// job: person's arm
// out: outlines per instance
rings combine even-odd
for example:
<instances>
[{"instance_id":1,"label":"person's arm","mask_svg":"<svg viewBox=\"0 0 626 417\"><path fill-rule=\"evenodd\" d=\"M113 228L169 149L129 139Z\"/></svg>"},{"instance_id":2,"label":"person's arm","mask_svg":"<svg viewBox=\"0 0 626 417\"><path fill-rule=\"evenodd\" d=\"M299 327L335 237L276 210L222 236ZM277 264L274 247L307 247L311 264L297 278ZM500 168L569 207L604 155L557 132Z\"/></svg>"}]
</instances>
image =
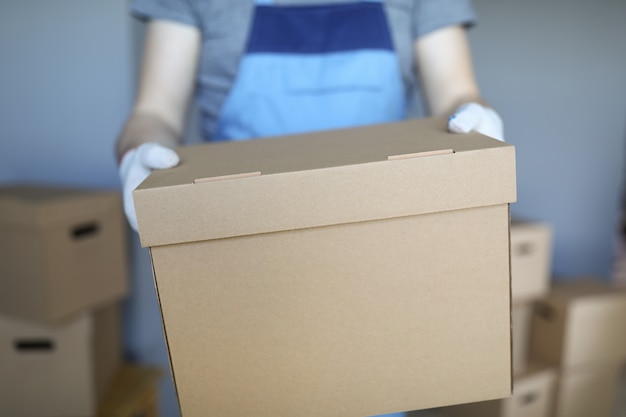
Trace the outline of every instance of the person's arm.
<instances>
[{"instance_id":1,"label":"person's arm","mask_svg":"<svg viewBox=\"0 0 626 417\"><path fill-rule=\"evenodd\" d=\"M470 50L464 28L460 26L450 26L435 31L417 39L415 43L415 49L418 71L422 84L431 115L436 116L450 115L459 106L467 102L482 102L479 89L475 78Z\"/></svg>"},{"instance_id":2,"label":"person's arm","mask_svg":"<svg viewBox=\"0 0 626 417\"><path fill-rule=\"evenodd\" d=\"M191 26L173 22L155 20L147 23L145 46L142 66L140 71L138 91L132 111L120 136L117 141L116 152L119 162L128 150L136 148L143 143L152 142L173 148L179 144L183 135L187 109L194 88L196 71L199 57L201 37L199 30Z\"/></svg>"},{"instance_id":3,"label":"person's arm","mask_svg":"<svg viewBox=\"0 0 626 417\"><path fill-rule=\"evenodd\" d=\"M465 29L461 26L449 26L435 31L417 39L415 43L416 64L431 116L450 116L449 129L454 132L461 133L473 130L503 140L502 121L497 113L482 98L474 73L470 48Z\"/></svg>"},{"instance_id":4,"label":"person's arm","mask_svg":"<svg viewBox=\"0 0 626 417\"><path fill-rule=\"evenodd\" d=\"M201 36L198 30L192 26L166 21L156 21L149 22L146 34L146 41L137 97L130 116L116 143L116 152L119 165L119 173L122 184L124 209L130 226L137 231L138 227L132 192L155 169L165 169L175 167L179 162L179 157L173 149L182 141L187 109L194 87L201 41Z\"/></svg>"}]
</instances>

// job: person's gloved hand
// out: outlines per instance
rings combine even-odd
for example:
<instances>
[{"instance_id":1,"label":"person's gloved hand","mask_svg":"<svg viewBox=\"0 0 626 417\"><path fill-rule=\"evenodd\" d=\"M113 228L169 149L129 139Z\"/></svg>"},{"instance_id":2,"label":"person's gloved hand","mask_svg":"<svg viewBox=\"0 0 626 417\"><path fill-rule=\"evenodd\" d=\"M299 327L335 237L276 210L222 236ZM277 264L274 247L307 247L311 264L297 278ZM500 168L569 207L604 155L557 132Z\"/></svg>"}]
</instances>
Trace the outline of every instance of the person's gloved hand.
<instances>
[{"instance_id":1,"label":"person's gloved hand","mask_svg":"<svg viewBox=\"0 0 626 417\"><path fill-rule=\"evenodd\" d=\"M454 133L467 133L471 131L475 131L482 134L499 140L504 142L503 125L502 120L495 110L473 102L461 105L449 118L448 125L448 129Z\"/></svg>"},{"instance_id":2,"label":"person's gloved hand","mask_svg":"<svg viewBox=\"0 0 626 417\"><path fill-rule=\"evenodd\" d=\"M155 169L165 169L175 167L179 162L179 158L177 154L174 150L153 142L148 142L126 152L121 161L119 168L119 174L122 182L124 210L130 226L136 231L138 231L136 215L132 193L135 188Z\"/></svg>"}]
</instances>

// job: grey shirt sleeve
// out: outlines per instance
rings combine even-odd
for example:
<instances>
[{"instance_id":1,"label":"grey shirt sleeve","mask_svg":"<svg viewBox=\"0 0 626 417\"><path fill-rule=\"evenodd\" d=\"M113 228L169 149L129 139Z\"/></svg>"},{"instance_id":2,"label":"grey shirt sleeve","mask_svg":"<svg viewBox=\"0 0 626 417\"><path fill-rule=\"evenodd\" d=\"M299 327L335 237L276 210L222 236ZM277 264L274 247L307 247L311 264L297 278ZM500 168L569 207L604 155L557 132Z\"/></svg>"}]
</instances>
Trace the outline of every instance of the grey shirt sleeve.
<instances>
[{"instance_id":1,"label":"grey shirt sleeve","mask_svg":"<svg viewBox=\"0 0 626 417\"><path fill-rule=\"evenodd\" d=\"M131 0L131 13L136 17L142 20L149 20L154 19L169 20L197 27L201 27L197 14L189 0Z\"/></svg>"},{"instance_id":2,"label":"grey shirt sleeve","mask_svg":"<svg viewBox=\"0 0 626 417\"><path fill-rule=\"evenodd\" d=\"M452 25L461 25L467 27L472 26L476 20L476 15L474 9L470 0L416 0L416 6L413 23L415 39L431 32L444 27Z\"/></svg>"}]
</instances>

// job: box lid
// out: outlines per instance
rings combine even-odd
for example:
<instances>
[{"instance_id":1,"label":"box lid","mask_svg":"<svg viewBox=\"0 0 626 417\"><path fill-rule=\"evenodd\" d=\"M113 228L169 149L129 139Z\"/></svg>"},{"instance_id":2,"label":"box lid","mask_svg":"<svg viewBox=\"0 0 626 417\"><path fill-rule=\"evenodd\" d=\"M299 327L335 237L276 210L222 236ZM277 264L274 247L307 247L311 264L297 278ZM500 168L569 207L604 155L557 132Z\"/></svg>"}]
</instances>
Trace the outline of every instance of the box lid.
<instances>
[{"instance_id":1,"label":"box lid","mask_svg":"<svg viewBox=\"0 0 626 417\"><path fill-rule=\"evenodd\" d=\"M363 127L277 137L249 141L214 143L186 146L177 149L182 161L179 166L168 170L156 170L133 192L142 246L146 247L365 221L514 202L516 198L515 153L512 145L475 133L461 135L447 133L445 119L421 119Z\"/></svg>"},{"instance_id":2,"label":"box lid","mask_svg":"<svg viewBox=\"0 0 626 417\"><path fill-rule=\"evenodd\" d=\"M25 183L0 186L0 226L4 228L17 229L41 229L61 224L66 225L77 225L83 222L94 222L94 217L101 216L113 209L121 210L121 196L118 192L106 190L90 190L78 188Z\"/></svg>"}]
</instances>

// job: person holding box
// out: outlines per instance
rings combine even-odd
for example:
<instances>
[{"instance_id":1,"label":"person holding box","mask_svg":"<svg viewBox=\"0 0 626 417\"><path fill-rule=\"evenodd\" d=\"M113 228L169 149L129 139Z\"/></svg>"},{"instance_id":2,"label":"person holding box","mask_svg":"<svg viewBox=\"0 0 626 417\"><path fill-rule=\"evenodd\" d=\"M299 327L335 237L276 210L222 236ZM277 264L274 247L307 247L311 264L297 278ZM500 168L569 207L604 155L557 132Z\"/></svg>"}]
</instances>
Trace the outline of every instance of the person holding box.
<instances>
[{"instance_id":1,"label":"person holding box","mask_svg":"<svg viewBox=\"0 0 626 417\"><path fill-rule=\"evenodd\" d=\"M125 211L130 225L138 230L131 192L154 170L174 167L180 162L175 148L181 143L190 101L193 95L201 113L201 133L206 141L245 140L278 135L392 122L414 117L449 116L448 130L457 133L476 131L503 141L503 124L501 118L482 98L474 74L466 29L474 24L476 19L470 0L314 0L131 0L133 14L147 23L145 47L137 95L132 111L118 139L116 148L123 190Z\"/></svg>"}]
</instances>

